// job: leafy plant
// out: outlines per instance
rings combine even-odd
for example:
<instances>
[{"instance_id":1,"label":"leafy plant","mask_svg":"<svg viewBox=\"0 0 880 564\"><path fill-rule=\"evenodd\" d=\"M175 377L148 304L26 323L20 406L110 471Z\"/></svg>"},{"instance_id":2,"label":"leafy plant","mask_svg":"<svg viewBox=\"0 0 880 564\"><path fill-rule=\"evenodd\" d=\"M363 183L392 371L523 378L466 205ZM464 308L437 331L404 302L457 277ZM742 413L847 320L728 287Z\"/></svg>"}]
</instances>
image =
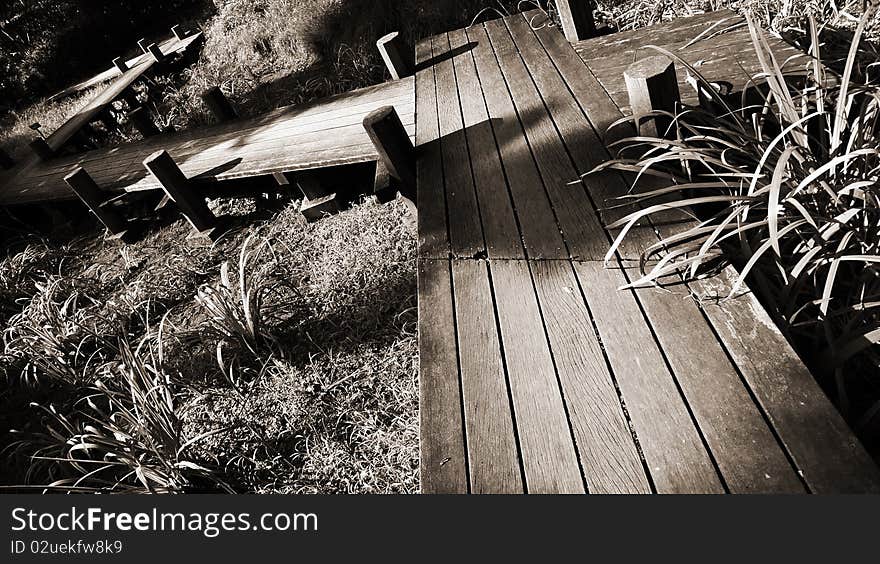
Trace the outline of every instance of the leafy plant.
<instances>
[{"instance_id":1,"label":"leafy plant","mask_svg":"<svg viewBox=\"0 0 880 564\"><path fill-rule=\"evenodd\" d=\"M652 218L663 239L642 254L642 277L631 286L655 284L669 274L697 277L708 263L723 254L742 266L732 294L749 278L774 302L776 312L790 331L818 345L822 364L836 373L842 403L847 399L844 367L855 360L879 366L876 346L880 341L880 198L877 181L880 173L880 96L872 86L856 83L856 60L860 41L869 17L867 13L856 30L842 75L824 68L820 55L819 27L810 17L811 58L799 73L787 72L771 51L764 31L749 18L748 25L762 72L753 78L739 100L723 96L691 66L669 51L653 47L682 65L701 83L701 106L685 106L675 115L664 115L673 123L657 137L635 136L614 143L618 155L592 172L610 168L637 173L631 192L620 201L637 204L639 209L608 227L621 230L608 253L609 259L634 225ZM690 222L672 229L659 217L691 210Z\"/></svg>"},{"instance_id":2,"label":"leafy plant","mask_svg":"<svg viewBox=\"0 0 880 564\"><path fill-rule=\"evenodd\" d=\"M292 301L284 295L283 289L291 289L294 294L299 295L284 273L277 255L268 240L252 245L256 235L250 235L241 246L235 279L230 275L230 262L225 260L221 266L219 284L205 285L198 289L197 300L209 317L204 326L217 342L217 360L227 379L236 386L239 382L234 375L242 357L258 361L272 356L278 349L276 339L272 332L272 326L283 321L291 315ZM232 351L232 359L224 355L224 351Z\"/></svg>"},{"instance_id":3,"label":"leafy plant","mask_svg":"<svg viewBox=\"0 0 880 564\"><path fill-rule=\"evenodd\" d=\"M196 462L191 449L201 440L225 428L188 439L184 437L169 379L164 370L161 348L154 346L149 338L144 338L134 350L126 339L119 338L120 363L104 366L105 377L97 380L92 388L87 388L85 395L66 408L34 405L41 413L41 433L19 433L22 437L9 447L11 454L30 458L26 482L48 490L88 492L169 493L200 489L229 489L215 472Z\"/></svg>"},{"instance_id":4,"label":"leafy plant","mask_svg":"<svg viewBox=\"0 0 880 564\"><path fill-rule=\"evenodd\" d=\"M22 310L11 318L4 333L4 353L6 357L21 366L21 373L23 380L34 383L46 378L53 382L69 385L76 385L90 382L92 364L101 353L101 339L87 329L92 314L82 303L90 301L88 297L75 290L70 291L64 278L56 275L45 282L35 283L36 293Z\"/></svg>"}]
</instances>

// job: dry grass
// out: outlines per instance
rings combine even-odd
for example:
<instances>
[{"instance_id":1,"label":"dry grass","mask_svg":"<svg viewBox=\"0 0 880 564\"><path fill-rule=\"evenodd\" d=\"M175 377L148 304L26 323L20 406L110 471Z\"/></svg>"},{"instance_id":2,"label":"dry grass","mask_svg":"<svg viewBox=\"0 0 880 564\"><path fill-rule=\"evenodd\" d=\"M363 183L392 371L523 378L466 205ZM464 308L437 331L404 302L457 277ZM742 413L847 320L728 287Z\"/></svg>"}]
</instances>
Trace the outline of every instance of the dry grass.
<instances>
[{"instance_id":1,"label":"dry grass","mask_svg":"<svg viewBox=\"0 0 880 564\"><path fill-rule=\"evenodd\" d=\"M294 203L212 246L196 242L182 243L187 227L181 220L128 247L86 237L59 248L48 243L45 253L63 255L56 268L20 270L35 292L27 298L16 297L20 310L9 323L2 366L19 391L0 398L8 422L20 430L4 440L15 467L29 473L6 478L8 483L120 491L187 491L232 486L236 491L411 492L417 488L417 390L416 382L414 230L404 205L365 204L317 224L306 224ZM29 263L34 246L13 253L5 265ZM229 290L220 306L208 288ZM226 351L219 367L215 350ZM26 408L34 400L43 407Z\"/></svg>"},{"instance_id":2,"label":"dry grass","mask_svg":"<svg viewBox=\"0 0 880 564\"><path fill-rule=\"evenodd\" d=\"M31 124L39 123L41 132L46 136L52 133L85 106L99 93L102 86L99 85L59 101L40 101L24 107L18 111L12 111L0 119L0 146L10 154L16 160L23 158L28 154L27 144L39 134L30 128Z\"/></svg>"}]
</instances>

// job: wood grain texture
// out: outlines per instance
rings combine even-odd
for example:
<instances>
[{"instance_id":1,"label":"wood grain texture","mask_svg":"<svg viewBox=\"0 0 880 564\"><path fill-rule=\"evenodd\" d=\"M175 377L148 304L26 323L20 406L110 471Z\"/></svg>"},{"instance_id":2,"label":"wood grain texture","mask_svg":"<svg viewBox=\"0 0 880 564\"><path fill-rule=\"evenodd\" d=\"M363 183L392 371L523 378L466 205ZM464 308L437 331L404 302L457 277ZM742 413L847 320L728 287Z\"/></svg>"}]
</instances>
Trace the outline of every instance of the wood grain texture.
<instances>
[{"instance_id":1,"label":"wood grain texture","mask_svg":"<svg viewBox=\"0 0 880 564\"><path fill-rule=\"evenodd\" d=\"M25 168L7 182L0 193L0 203L20 203L71 198L72 194L63 184L63 177L80 166L87 169L99 185L110 191L160 190L159 184L143 172L140 162L158 149L165 149L174 157L188 178L198 177L203 183L353 163L375 161L377 154L362 125L363 116L377 108L389 104L394 106L411 136L415 133L413 78L409 78L321 100L304 106L283 108L255 118L234 120L215 126L178 133L158 135L136 143L56 159L40 165Z\"/></svg>"},{"instance_id":2,"label":"wood grain texture","mask_svg":"<svg viewBox=\"0 0 880 564\"><path fill-rule=\"evenodd\" d=\"M605 269L600 262L575 263L575 270L596 322L597 326L654 483L659 493L722 493L724 489L676 384L631 292L616 290L625 281L619 270Z\"/></svg>"},{"instance_id":3,"label":"wood grain texture","mask_svg":"<svg viewBox=\"0 0 880 564\"><path fill-rule=\"evenodd\" d=\"M714 345L702 330L683 340L677 336L700 323L690 303L640 291L638 295L656 328L668 357L679 378L728 484L733 491L798 491L762 427L752 406L735 398L744 399L743 391L747 391L758 400L757 410L767 418L812 491L871 491L876 481L876 466L867 460L864 451L760 305L750 295L727 302L705 301L703 305L711 325L721 338L721 343ZM619 96L615 100L600 91L601 86L591 72L586 72L568 58L555 57L559 69L596 129L601 131L623 115L626 105ZM725 285L736 274L728 269L720 278L690 284L699 295L726 295ZM669 212L659 219L658 229L664 237L691 225L683 213ZM560 37L550 31L539 29L537 35L548 50L562 47ZM810 422L817 427L807 433L800 406L808 405L824 414ZM692 343L694 350L706 355L699 366L686 368L691 361L687 349ZM667 36L666 40L690 41L699 31L690 30ZM736 365L726 369L718 347L733 358ZM746 389L742 391L734 379L731 368L742 374ZM791 386L799 391L786 400L784 395ZM640 42L643 31L629 34ZM703 364L714 368L698 373ZM800 461L812 467L809 475ZM700 26L707 27L706 19L700 17ZM762 479L762 467L771 478ZM698 388L711 383L711 387L701 392ZM655 33L651 37L660 40L664 35ZM638 245L651 244L647 239Z\"/></svg>"},{"instance_id":4,"label":"wood grain texture","mask_svg":"<svg viewBox=\"0 0 880 564\"><path fill-rule=\"evenodd\" d=\"M430 62L433 58L432 40L428 39L418 43L416 47L416 61L418 68L415 78L415 96L417 111L416 137L417 157L416 167L417 177L417 193L419 256L427 258L448 258L449 252L446 200L443 179L442 153L440 147L436 87L434 72L434 67Z\"/></svg>"},{"instance_id":5,"label":"wood grain texture","mask_svg":"<svg viewBox=\"0 0 880 564\"><path fill-rule=\"evenodd\" d=\"M450 247L453 257L470 257L485 256L486 251L478 202L471 169L467 138L464 129L456 79L454 61L452 55L447 36L441 35L433 38L434 56L440 59L435 69L440 139L447 207Z\"/></svg>"},{"instance_id":6,"label":"wood grain texture","mask_svg":"<svg viewBox=\"0 0 880 564\"><path fill-rule=\"evenodd\" d=\"M488 114L467 37L463 30L449 33L450 46L453 51L462 53L453 60L474 183L478 199L488 258L524 258L524 252L505 176L492 127Z\"/></svg>"},{"instance_id":7,"label":"wood grain texture","mask_svg":"<svg viewBox=\"0 0 880 564\"><path fill-rule=\"evenodd\" d=\"M531 258L567 258L568 254L548 197L542 186L542 180L515 108L485 29L479 26L467 29L468 40L475 45L472 52L492 128L496 137L499 151L517 216L527 256Z\"/></svg>"},{"instance_id":8,"label":"wood grain texture","mask_svg":"<svg viewBox=\"0 0 880 564\"><path fill-rule=\"evenodd\" d=\"M531 263L538 297L553 356L589 492L603 494L626 493L650 493L651 489L628 422L624 415L615 386L571 265L568 261L535 261Z\"/></svg>"},{"instance_id":9,"label":"wood grain texture","mask_svg":"<svg viewBox=\"0 0 880 564\"><path fill-rule=\"evenodd\" d=\"M685 286L680 285L661 289L647 288L635 292L649 319L661 346L727 485L732 493L805 493L805 488L743 382Z\"/></svg>"},{"instance_id":10,"label":"wood grain texture","mask_svg":"<svg viewBox=\"0 0 880 564\"><path fill-rule=\"evenodd\" d=\"M719 303L717 298L728 296L736 275L729 269L715 277L693 283L693 287L703 299L703 308L780 437L811 490L816 493L880 493L880 470L831 403L753 294L745 293L734 299Z\"/></svg>"},{"instance_id":11,"label":"wood grain texture","mask_svg":"<svg viewBox=\"0 0 880 564\"><path fill-rule=\"evenodd\" d=\"M529 493L583 493L585 489L560 389L533 287L528 263L524 261L491 261L490 265L504 351L517 425L521 455Z\"/></svg>"},{"instance_id":12,"label":"wood grain texture","mask_svg":"<svg viewBox=\"0 0 880 564\"><path fill-rule=\"evenodd\" d=\"M449 260L420 260L418 278L420 410L420 480L422 493L468 493L466 450L461 412L461 391L459 377L454 313Z\"/></svg>"},{"instance_id":13,"label":"wood grain texture","mask_svg":"<svg viewBox=\"0 0 880 564\"><path fill-rule=\"evenodd\" d=\"M568 44L563 40L547 52L542 45L528 21L523 17L504 20L519 50L522 58L542 95L550 118L557 128L578 175L587 173L607 159L608 155L598 133L591 125L578 101L569 89L557 67L575 64L580 66L583 73L583 64ZM619 174L613 171L607 171L600 174L592 175L579 185L569 186L570 191L584 191L592 201L585 198L585 204L593 210L600 209L599 215L603 224L609 224L634 210L633 206L619 206L620 202L612 200L626 193L628 187ZM626 260L637 260L644 240L655 241L656 235L649 221L645 220L644 225L633 228L627 240L620 246L619 255ZM603 247L606 251L611 239L604 238Z\"/></svg>"},{"instance_id":14,"label":"wood grain texture","mask_svg":"<svg viewBox=\"0 0 880 564\"><path fill-rule=\"evenodd\" d=\"M571 257L586 260L598 259L604 255L608 242L598 218L583 191L571 188L568 183L577 179L578 175L571 162L530 74L519 55L503 21L495 20L487 23L486 28L516 107L528 141L536 161Z\"/></svg>"},{"instance_id":15,"label":"wood grain texture","mask_svg":"<svg viewBox=\"0 0 880 564\"><path fill-rule=\"evenodd\" d=\"M482 261L454 260L452 265L463 400L469 462L471 493L523 493L523 486L512 413L495 317L495 308L486 263Z\"/></svg>"}]
</instances>

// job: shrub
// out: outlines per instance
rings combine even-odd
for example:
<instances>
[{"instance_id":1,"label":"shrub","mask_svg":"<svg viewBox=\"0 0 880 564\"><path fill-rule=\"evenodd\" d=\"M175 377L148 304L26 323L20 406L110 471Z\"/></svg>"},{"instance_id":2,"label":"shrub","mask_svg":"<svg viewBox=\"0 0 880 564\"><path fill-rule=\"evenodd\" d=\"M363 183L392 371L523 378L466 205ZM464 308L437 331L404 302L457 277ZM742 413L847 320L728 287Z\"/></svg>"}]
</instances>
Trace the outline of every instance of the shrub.
<instances>
[{"instance_id":1,"label":"shrub","mask_svg":"<svg viewBox=\"0 0 880 564\"><path fill-rule=\"evenodd\" d=\"M678 232L666 231L665 238L642 255L643 277L631 285L653 284L673 272L697 277L708 262L724 254L742 266L732 294L750 277L771 301L786 330L821 346L820 366L835 370L843 404L846 398L845 369L854 361L879 366L875 346L880 342L880 278L880 218L877 181L880 170L880 97L873 87L856 84L854 70L859 41L868 19L867 14L857 29L842 76L825 69L819 56L819 31L815 20L809 19L813 57L803 74L786 73L767 46L765 33L749 18L749 30L763 70L737 104L721 95L690 66L670 52L658 48L699 79L707 100L698 107L684 107L676 115L666 138L630 137L617 143L618 157L598 167L639 172L627 201L639 203L640 209L608 227L622 229L609 253L610 257L635 223L674 210L695 209L703 214Z\"/></svg>"},{"instance_id":2,"label":"shrub","mask_svg":"<svg viewBox=\"0 0 880 564\"><path fill-rule=\"evenodd\" d=\"M169 377L164 371L161 351L150 338L144 338L136 349L125 338L119 338L119 363L103 366L99 371L104 376L96 380L93 388L82 388L84 395L63 408L34 405L41 413L41 431L18 434L22 437L8 448L12 454L30 459L27 475L28 484L51 490L88 492L169 493L200 489L229 489L215 473L188 456L195 444L216 431L188 439L183 436Z\"/></svg>"}]
</instances>

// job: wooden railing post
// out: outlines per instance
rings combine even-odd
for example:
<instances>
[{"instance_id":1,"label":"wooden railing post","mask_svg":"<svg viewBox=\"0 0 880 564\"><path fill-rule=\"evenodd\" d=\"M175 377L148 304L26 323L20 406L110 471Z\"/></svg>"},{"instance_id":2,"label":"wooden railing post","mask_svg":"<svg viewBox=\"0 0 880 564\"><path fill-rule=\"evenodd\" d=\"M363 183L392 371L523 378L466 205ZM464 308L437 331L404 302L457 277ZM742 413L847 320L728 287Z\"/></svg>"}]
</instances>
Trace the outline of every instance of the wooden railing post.
<instances>
[{"instance_id":1,"label":"wooden railing post","mask_svg":"<svg viewBox=\"0 0 880 564\"><path fill-rule=\"evenodd\" d=\"M65 181L79 198L105 226L112 235L121 235L128 229L128 222L118 211L107 205L105 195L90 176L82 167L78 167L75 171L65 177Z\"/></svg>"},{"instance_id":2,"label":"wooden railing post","mask_svg":"<svg viewBox=\"0 0 880 564\"><path fill-rule=\"evenodd\" d=\"M148 51L152 56L157 63L162 63L165 57L160 47L157 44L153 43L146 47Z\"/></svg>"},{"instance_id":3,"label":"wooden railing post","mask_svg":"<svg viewBox=\"0 0 880 564\"><path fill-rule=\"evenodd\" d=\"M145 55L149 54L148 43L147 45L147 40L142 38L137 41L138 46Z\"/></svg>"},{"instance_id":4,"label":"wooden railing post","mask_svg":"<svg viewBox=\"0 0 880 564\"><path fill-rule=\"evenodd\" d=\"M174 202L196 231L207 235L213 239L211 233L218 225L218 219L209 208L203 196L198 193L168 153L164 150L160 150L143 161L144 166L154 176L170 199Z\"/></svg>"},{"instance_id":5,"label":"wooden railing post","mask_svg":"<svg viewBox=\"0 0 880 564\"><path fill-rule=\"evenodd\" d=\"M558 10L564 34L566 38L569 42L577 42L595 36L596 31L592 8L592 0L556 0L556 6Z\"/></svg>"},{"instance_id":6,"label":"wooden railing post","mask_svg":"<svg viewBox=\"0 0 880 564\"><path fill-rule=\"evenodd\" d=\"M15 161L12 158L4 149L0 148L0 166L4 169L11 169L15 165Z\"/></svg>"},{"instance_id":7,"label":"wooden railing post","mask_svg":"<svg viewBox=\"0 0 880 564\"><path fill-rule=\"evenodd\" d=\"M304 198L300 207L300 212L309 223L317 221L327 216L338 213L340 209L336 193L330 193L322 184L314 173L310 171L301 171L296 174L295 181Z\"/></svg>"},{"instance_id":8,"label":"wooden railing post","mask_svg":"<svg viewBox=\"0 0 880 564\"><path fill-rule=\"evenodd\" d=\"M159 134L160 131L151 118L147 109L143 106L139 106L128 113L128 117L135 129L145 138Z\"/></svg>"},{"instance_id":9,"label":"wooden railing post","mask_svg":"<svg viewBox=\"0 0 880 564\"><path fill-rule=\"evenodd\" d=\"M395 199L400 188L400 184L399 180L393 177L385 165L383 160L379 159L376 164L376 171L374 181L374 195L380 204L388 203Z\"/></svg>"},{"instance_id":10,"label":"wooden railing post","mask_svg":"<svg viewBox=\"0 0 880 564\"><path fill-rule=\"evenodd\" d=\"M389 173L395 178L401 182L401 190L405 196L415 201L416 180L415 165L415 150L408 134L393 106L385 106L370 113L363 119L363 124L382 162Z\"/></svg>"},{"instance_id":11,"label":"wooden railing post","mask_svg":"<svg viewBox=\"0 0 880 564\"><path fill-rule=\"evenodd\" d=\"M112 62L115 67L123 74L129 70L126 61L121 57L115 57Z\"/></svg>"},{"instance_id":12,"label":"wooden railing post","mask_svg":"<svg viewBox=\"0 0 880 564\"><path fill-rule=\"evenodd\" d=\"M181 30L181 24L177 24L173 26L172 25L171 30L176 39L181 40L185 39L188 35L185 31Z\"/></svg>"},{"instance_id":13,"label":"wooden railing post","mask_svg":"<svg viewBox=\"0 0 880 564\"><path fill-rule=\"evenodd\" d=\"M29 146L40 160L49 160L55 156L55 150L50 147L44 138L39 137L30 142Z\"/></svg>"},{"instance_id":14,"label":"wooden railing post","mask_svg":"<svg viewBox=\"0 0 880 564\"><path fill-rule=\"evenodd\" d=\"M642 123L643 117L653 111L663 111L675 115L680 105L680 95L674 62L664 55L656 55L638 61L629 66L624 73L625 80L633 115L636 117L640 135L659 137L675 137L675 131L671 131L672 118L664 116L653 117Z\"/></svg>"},{"instance_id":15,"label":"wooden railing post","mask_svg":"<svg viewBox=\"0 0 880 564\"><path fill-rule=\"evenodd\" d=\"M211 112L219 122L235 119L239 116L234 108L218 86L215 86L202 93L201 97Z\"/></svg>"},{"instance_id":16,"label":"wooden railing post","mask_svg":"<svg viewBox=\"0 0 880 564\"><path fill-rule=\"evenodd\" d=\"M392 78L395 80L412 75L415 67L414 58L414 50L405 44L399 32L393 32L379 39L376 44Z\"/></svg>"}]
</instances>

